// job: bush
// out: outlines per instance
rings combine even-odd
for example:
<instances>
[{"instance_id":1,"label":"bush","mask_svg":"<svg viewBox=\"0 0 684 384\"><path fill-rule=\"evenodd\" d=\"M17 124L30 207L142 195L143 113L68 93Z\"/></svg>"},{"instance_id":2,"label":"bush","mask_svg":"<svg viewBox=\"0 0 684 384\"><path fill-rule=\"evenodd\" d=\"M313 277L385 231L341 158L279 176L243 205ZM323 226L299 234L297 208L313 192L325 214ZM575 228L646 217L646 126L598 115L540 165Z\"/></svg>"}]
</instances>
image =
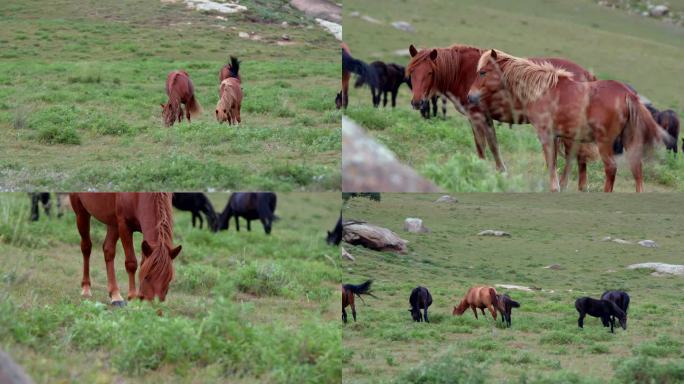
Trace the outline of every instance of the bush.
<instances>
[{"instance_id":1,"label":"bush","mask_svg":"<svg viewBox=\"0 0 684 384\"><path fill-rule=\"evenodd\" d=\"M488 371L483 364L478 364L471 361L459 358L446 354L430 362L426 362L402 375L395 382L400 383L431 384L445 383L452 384L477 384L489 382Z\"/></svg>"},{"instance_id":2,"label":"bush","mask_svg":"<svg viewBox=\"0 0 684 384\"><path fill-rule=\"evenodd\" d=\"M640 384L650 384L654 383L663 384L671 384L684 382L684 362L678 361L668 363L660 364L654 360L644 356L623 360L616 363L615 368L615 378L619 383Z\"/></svg>"}]
</instances>

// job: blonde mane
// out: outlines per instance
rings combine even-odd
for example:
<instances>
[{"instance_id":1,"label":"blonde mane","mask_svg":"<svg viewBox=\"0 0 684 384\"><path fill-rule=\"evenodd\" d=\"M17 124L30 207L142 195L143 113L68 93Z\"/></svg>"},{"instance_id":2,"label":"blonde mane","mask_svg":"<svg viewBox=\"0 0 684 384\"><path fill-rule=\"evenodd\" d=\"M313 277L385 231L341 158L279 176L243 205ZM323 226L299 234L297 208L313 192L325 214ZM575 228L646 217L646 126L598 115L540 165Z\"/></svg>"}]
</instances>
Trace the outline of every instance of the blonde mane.
<instances>
[{"instance_id":1,"label":"blonde mane","mask_svg":"<svg viewBox=\"0 0 684 384\"><path fill-rule=\"evenodd\" d=\"M511 91L514 95L524 102L534 101L540 97L549 89L555 87L561 77L573 78L573 74L564 69L553 66L550 62L535 63L527 59L516 57L500 51L496 51L496 62L502 73L502 81L507 89ZM480 57L477 67L478 72L492 60L492 50L488 50Z\"/></svg>"},{"instance_id":2,"label":"blonde mane","mask_svg":"<svg viewBox=\"0 0 684 384\"><path fill-rule=\"evenodd\" d=\"M466 45L454 44L446 48L434 48L438 53L436 60L434 61L429 58L433 48L425 49L420 50L410 61L406 69L406 77L420 64L426 61L432 66L434 73L434 78L433 87L430 91L436 90L442 92L446 92L453 84L457 82L459 76L460 62L459 54L465 50L476 50L482 52L479 48Z\"/></svg>"}]
</instances>

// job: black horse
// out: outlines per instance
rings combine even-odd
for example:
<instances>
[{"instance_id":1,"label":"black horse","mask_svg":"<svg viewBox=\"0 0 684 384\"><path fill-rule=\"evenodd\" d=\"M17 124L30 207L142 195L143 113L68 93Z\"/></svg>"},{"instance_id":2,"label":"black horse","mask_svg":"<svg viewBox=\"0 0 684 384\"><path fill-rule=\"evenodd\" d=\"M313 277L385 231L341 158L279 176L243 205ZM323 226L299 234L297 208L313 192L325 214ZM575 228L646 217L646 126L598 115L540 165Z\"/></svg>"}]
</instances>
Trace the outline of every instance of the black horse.
<instances>
[{"instance_id":1,"label":"black horse","mask_svg":"<svg viewBox=\"0 0 684 384\"><path fill-rule=\"evenodd\" d=\"M428 308L432 303L432 297L427 288L419 286L412 290L409 300L411 307L409 310L414 321L419 322L424 321L429 323L428 316ZM425 310L421 313L421 309Z\"/></svg>"},{"instance_id":2,"label":"black horse","mask_svg":"<svg viewBox=\"0 0 684 384\"><path fill-rule=\"evenodd\" d=\"M576 300L575 305L576 308L579 313L578 324L579 328L583 328L583 324L584 318L587 314L596 317L600 318L604 327L610 327L612 333L614 333L614 324L612 320L613 317L617 318L622 328L626 330L627 328L627 318L626 313L613 302L608 300L599 300L588 297L581 297Z\"/></svg>"},{"instance_id":3,"label":"black horse","mask_svg":"<svg viewBox=\"0 0 684 384\"><path fill-rule=\"evenodd\" d=\"M377 86L370 84L373 107L379 107L381 95L383 99L383 107L387 106L387 101L388 94L391 94L391 105L394 109L396 105L396 99L400 86L408 81L405 75L405 68L399 64L393 63L385 63L381 61L375 61L369 65L374 69L377 76ZM359 77L355 83L357 89L365 84L365 77Z\"/></svg>"},{"instance_id":4,"label":"black horse","mask_svg":"<svg viewBox=\"0 0 684 384\"><path fill-rule=\"evenodd\" d=\"M332 232L327 230L327 235L326 242L331 245L339 246L341 242L343 234L342 213L340 210L340 215L335 227Z\"/></svg>"},{"instance_id":5,"label":"black horse","mask_svg":"<svg viewBox=\"0 0 684 384\"><path fill-rule=\"evenodd\" d=\"M425 119L431 118L430 109L432 109L432 116L436 117L438 113L438 100L441 99L442 105L442 112L444 117L446 117L447 107L447 101L446 97L437 95L433 95L428 101L427 103L423 104L420 110L421 116Z\"/></svg>"},{"instance_id":6,"label":"black horse","mask_svg":"<svg viewBox=\"0 0 684 384\"><path fill-rule=\"evenodd\" d=\"M602 294L601 299L611 301L614 303L627 315L629 305L630 301L630 296L626 292L622 291L607 291ZM615 322L615 318L611 316L611 321L614 327Z\"/></svg>"},{"instance_id":7,"label":"black horse","mask_svg":"<svg viewBox=\"0 0 684 384\"><path fill-rule=\"evenodd\" d=\"M519 308L520 304L509 297L508 294L497 294L497 306L496 304L497 309L501 315L502 322L506 323L507 327L511 327L511 322L512 308Z\"/></svg>"},{"instance_id":8,"label":"black horse","mask_svg":"<svg viewBox=\"0 0 684 384\"><path fill-rule=\"evenodd\" d=\"M213 232L217 232L217 216L213 206L208 198L202 193L184 193L177 192L173 193L172 202L173 206L177 209L191 212L192 216L192 224L194 228L196 225L196 220L199 220L199 227L201 230L203 223L202 212L206 216L208 228Z\"/></svg>"},{"instance_id":9,"label":"black horse","mask_svg":"<svg viewBox=\"0 0 684 384\"><path fill-rule=\"evenodd\" d=\"M49 217L51 216L51 198L50 193L46 192L36 192L32 193L28 193L31 199L31 214L30 221L39 221L40 212L39 205L42 203L45 214Z\"/></svg>"},{"instance_id":10,"label":"black horse","mask_svg":"<svg viewBox=\"0 0 684 384\"><path fill-rule=\"evenodd\" d=\"M219 230L225 230L229 229L229 221L234 215L237 232L240 230L239 221L239 217L243 217L247 222L247 230L251 232L251 220L260 220L266 234L271 234L272 222L278 219L274 212L276 208L277 198L275 193L269 192L236 192L231 195L229 200L219 218Z\"/></svg>"},{"instance_id":11,"label":"black horse","mask_svg":"<svg viewBox=\"0 0 684 384\"><path fill-rule=\"evenodd\" d=\"M666 149L675 153L675 156L678 152L678 147L677 149L680 126L677 114L673 110L667 109L669 110L660 111L650 104L645 104L645 105L658 125L664 129L671 137L672 139L665 141ZM613 146L614 152L617 154L623 154L623 145L621 137L618 137ZM684 151L684 138L683 140L682 151Z\"/></svg>"}]
</instances>

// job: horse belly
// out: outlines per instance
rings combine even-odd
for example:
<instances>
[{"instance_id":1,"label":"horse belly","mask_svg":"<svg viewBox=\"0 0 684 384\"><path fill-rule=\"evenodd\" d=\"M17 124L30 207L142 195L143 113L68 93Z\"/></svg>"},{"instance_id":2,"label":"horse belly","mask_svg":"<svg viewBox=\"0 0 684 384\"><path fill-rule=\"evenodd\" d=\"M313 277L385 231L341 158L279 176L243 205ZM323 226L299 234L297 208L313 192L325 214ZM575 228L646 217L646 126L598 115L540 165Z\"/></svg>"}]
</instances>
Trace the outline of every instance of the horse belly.
<instances>
[{"instance_id":1,"label":"horse belly","mask_svg":"<svg viewBox=\"0 0 684 384\"><path fill-rule=\"evenodd\" d=\"M117 197L115 193L80 193L78 196L81 203L89 214L101 222L108 225L117 225L116 206L116 201Z\"/></svg>"}]
</instances>

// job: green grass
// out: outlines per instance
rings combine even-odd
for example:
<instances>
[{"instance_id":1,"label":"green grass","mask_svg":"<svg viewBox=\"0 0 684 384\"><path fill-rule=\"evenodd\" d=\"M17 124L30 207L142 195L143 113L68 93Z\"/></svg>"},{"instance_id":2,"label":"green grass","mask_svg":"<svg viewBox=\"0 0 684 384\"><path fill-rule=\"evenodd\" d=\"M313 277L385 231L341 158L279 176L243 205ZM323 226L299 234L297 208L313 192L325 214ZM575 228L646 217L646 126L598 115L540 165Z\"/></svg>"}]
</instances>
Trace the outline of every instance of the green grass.
<instances>
[{"instance_id":1,"label":"green grass","mask_svg":"<svg viewBox=\"0 0 684 384\"><path fill-rule=\"evenodd\" d=\"M445 0L436 0L419 7L415 1L374 2L351 0L345 2L343 18L344 38L354 56L368 62L379 60L407 65L409 58L395 55L396 50L407 50L411 43L419 47L449 46L454 43L469 44L485 48L497 48L518 56L559 56L568 58L591 70L601 79L614 79L626 82L651 99L660 110L670 108L684 116L684 96L677 81L684 72L684 28L600 6L590 1L529 0L517 1L494 0L482 1L466 0L456 3ZM400 88L396 110L371 108L369 88L356 89L352 87L347 115L368 129L373 136L393 150L399 158L446 190L461 192L482 191L549 191L549 184L540 144L531 125L498 126L497 133L501 153L509 174L497 175L492 155L487 150L487 160L480 160L476 155L471 128L465 118L449 107L447 119L432 119L426 123L410 105L411 91L406 87ZM651 159L646 161L644 173L646 191L684 191L684 159L658 148ZM615 191L634 191L634 182L625 159L619 158ZM589 191L603 191L604 170L601 162L592 162L589 167ZM401 32L389 24L400 20L412 23L416 33ZM350 15L353 11L380 20L380 25ZM577 190L577 177L574 171L568 190Z\"/></svg>"},{"instance_id":2,"label":"green grass","mask_svg":"<svg viewBox=\"0 0 684 384\"><path fill-rule=\"evenodd\" d=\"M73 190L97 189L118 190L220 189L339 190L340 116L333 104L339 68L332 59L337 57L337 40L283 1L270 2L252 1L245 3L251 11L218 19L216 14L187 9L183 3L170 4L157 1L105 3L94 1L69 1L58 4L12 1L0 4L0 43L3 47L0 57L0 185L5 189L23 190L30 189ZM204 112L199 118L167 128L162 125L160 103L166 102L165 81L169 71L184 68L190 75ZM218 72L230 54L242 59L241 75L245 97L242 106L242 124L238 127L218 124L213 117L218 95ZM261 41L238 38L239 31L258 32ZM296 45L280 46L275 43L286 33ZM300 167L307 167L311 173L300 175ZM181 163L177 170L168 165ZM184 158L197 164L186 164Z\"/></svg>"},{"instance_id":3,"label":"green grass","mask_svg":"<svg viewBox=\"0 0 684 384\"><path fill-rule=\"evenodd\" d=\"M104 238L105 226L94 222L92 229L94 246L91 261L92 299L80 298L82 260L74 215L70 212L60 219L43 217L37 222L29 222L29 201L26 194L4 194L0 197L0 345L38 382L198 382L249 382L312 383L341 381L341 333L337 320L339 271L336 249L325 244L323 229L335 224L340 194L281 193L276 213L282 219L275 222L271 236L266 235L257 221L252 232L231 230L214 234L205 229L192 228L190 213L174 211L174 242L184 247L174 264L176 274L164 303L129 302L124 309L109 306L106 276L100 245ZM115 263L118 280L124 296L128 286L120 244ZM216 209L222 209L228 198L228 194L211 194ZM141 235L136 233L134 243L140 245Z\"/></svg>"},{"instance_id":4,"label":"green grass","mask_svg":"<svg viewBox=\"0 0 684 384\"><path fill-rule=\"evenodd\" d=\"M344 245L357 261L343 261L343 282L357 283L374 278L373 291L378 298L366 297L364 303L357 301L357 322L351 321L343 327L343 383L477 383L482 382L527 383L616 383L681 382L684 378L684 352L681 295L684 279L673 276L656 277L645 271L626 270L629 264L652 261L681 264L684 214L673 209L681 200L680 194L553 195L535 194L498 194L494 200L491 194L459 194L455 204L434 204L439 195L403 194L382 194L380 202L359 198L350 198L344 212L345 218L362 220L391 229L408 241L408 254L400 255ZM507 329L487 315L476 320L470 311L461 316L452 316L452 311L470 286L476 284L512 284L543 289L530 292L497 288L499 293L507 293L522 306L513 310L512 327ZM578 328L574 299L583 296L598 297L606 289L625 289L631 296L627 330L618 329L612 335L597 318L587 317L583 330ZM429 324L413 322L407 310L410 291L418 285L427 286L433 297ZM653 239L660 247L652 249L600 241L605 236L634 240ZM431 232L424 234L411 234L402 230L405 217L420 217ZM512 233L512 238L479 237L477 233L486 229L498 229ZM544 269L550 264L560 264L560 270Z\"/></svg>"}]
</instances>

